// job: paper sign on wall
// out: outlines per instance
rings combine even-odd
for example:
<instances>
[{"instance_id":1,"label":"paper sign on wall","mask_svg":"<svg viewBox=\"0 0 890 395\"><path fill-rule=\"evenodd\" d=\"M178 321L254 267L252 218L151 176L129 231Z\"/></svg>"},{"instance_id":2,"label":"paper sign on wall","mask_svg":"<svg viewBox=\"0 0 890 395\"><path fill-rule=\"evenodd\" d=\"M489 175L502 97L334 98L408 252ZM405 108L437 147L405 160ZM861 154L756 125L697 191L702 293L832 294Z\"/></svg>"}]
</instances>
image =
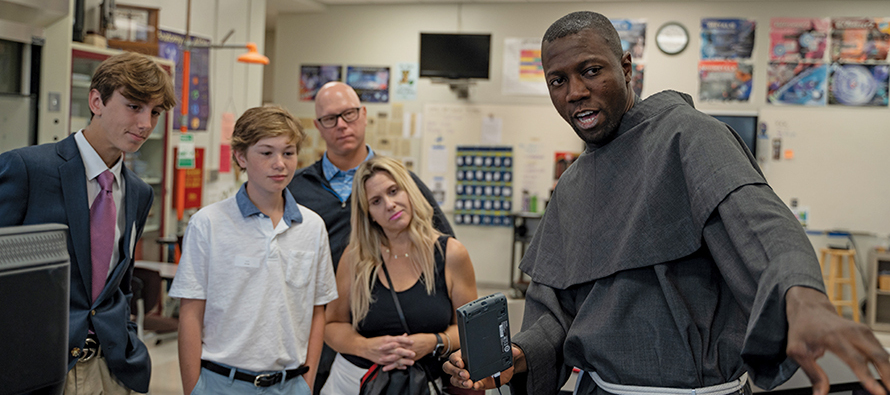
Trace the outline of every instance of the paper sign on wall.
<instances>
[{"instance_id":1,"label":"paper sign on wall","mask_svg":"<svg viewBox=\"0 0 890 395\"><path fill-rule=\"evenodd\" d=\"M195 167L195 151L194 136L190 134L180 134L178 147L177 162L177 168L185 168L189 169Z\"/></svg>"}]
</instances>

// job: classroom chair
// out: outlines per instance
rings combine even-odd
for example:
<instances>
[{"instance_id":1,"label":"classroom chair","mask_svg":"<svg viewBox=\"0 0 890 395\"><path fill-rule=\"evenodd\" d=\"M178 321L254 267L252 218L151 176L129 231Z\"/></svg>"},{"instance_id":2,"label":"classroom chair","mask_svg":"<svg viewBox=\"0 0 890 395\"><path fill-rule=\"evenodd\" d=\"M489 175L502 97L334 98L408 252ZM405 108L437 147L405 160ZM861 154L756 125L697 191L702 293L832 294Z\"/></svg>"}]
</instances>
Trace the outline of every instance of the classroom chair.
<instances>
[{"instance_id":1,"label":"classroom chair","mask_svg":"<svg viewBox=\"0 0 890 395\"><path fill-rule=\"evenodd\" d=\"M176 339L178 335L178 319L161 315L161 291L162 283L160 273L156 271L137 267L133 273L133 297L131 301L131 311L135 312L135 321L137 325L137 336L144 342L153 341L158 344L165 340Z\"/></svg>"}]
</instances>

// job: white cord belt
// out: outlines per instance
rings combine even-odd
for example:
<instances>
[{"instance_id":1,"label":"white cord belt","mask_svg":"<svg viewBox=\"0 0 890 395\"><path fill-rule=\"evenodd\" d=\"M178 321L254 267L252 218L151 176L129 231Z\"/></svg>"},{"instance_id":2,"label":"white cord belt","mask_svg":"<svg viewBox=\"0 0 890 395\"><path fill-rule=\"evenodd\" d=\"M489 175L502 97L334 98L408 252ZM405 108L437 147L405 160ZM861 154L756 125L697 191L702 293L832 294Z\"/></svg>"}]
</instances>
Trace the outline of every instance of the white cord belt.
<instances>
[{"instance_id":1,"label":"white cord belt","mask_svg":"<svg viewBox=\"0 0 890 395\"><path fill-rule=\"evenodd\" d=\"M726 383L702 388L688 389L659 387L641 386L614 384L606 382L595 372L587 372L597 385L597 386L610 393L618 395L724 395L738 393L745 386L748 376L746 371L739 379Z\"/></svg>"}]
</instances>

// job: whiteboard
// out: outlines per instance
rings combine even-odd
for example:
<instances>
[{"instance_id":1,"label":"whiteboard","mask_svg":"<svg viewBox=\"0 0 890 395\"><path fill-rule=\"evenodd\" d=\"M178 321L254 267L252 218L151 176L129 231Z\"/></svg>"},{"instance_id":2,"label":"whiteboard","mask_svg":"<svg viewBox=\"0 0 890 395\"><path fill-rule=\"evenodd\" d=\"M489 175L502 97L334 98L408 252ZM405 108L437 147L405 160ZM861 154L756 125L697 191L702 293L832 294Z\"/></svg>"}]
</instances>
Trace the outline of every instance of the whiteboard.
<instances>
[{"instance_id":1,"label":"whiteboard","mask_svg":"<svg viewBox=\"0 0 890 395\"><path fill-rule=\"evenodd\" d=\"M831 106L818 108L767 106L761 108L759 120L766 126L770 140L757 149L762 152L768 151L768 159L763 164L764 175L780 198L788 205L793 197L801 207L810 207L808 229L821 230L841 229L856 232L873 232L885 237L890 231L890 112L886 107L874 108L854 108L842 106ZM772 158L772 141L775 137L781 139L780 160ZM784 159L785 150L793 150L793 159Z\"/></svg>"},{"instance_id":2,"label":"whiteboard","mask_svg":"<svg viewBox=\"0 0 890 395\"><path fill-rule=\"evenodd\" d=\"M455 178L455 147L460 146L512 146L514 161L513 172L514 208L521 208L521 190L528 190L531 195L537 195L541 206L548 197L554 183L554 153L567 151L581 153L585 145L551 105L490 105L458 103L454 104L427 104L424 108L420 176L431 188L433 177L444 177L449 187L442 209L446 212L453 211ZM492 120L500 120L501 128L500 141L494 144L484 143L483 124Z\"/></svg>"}]
</instances>

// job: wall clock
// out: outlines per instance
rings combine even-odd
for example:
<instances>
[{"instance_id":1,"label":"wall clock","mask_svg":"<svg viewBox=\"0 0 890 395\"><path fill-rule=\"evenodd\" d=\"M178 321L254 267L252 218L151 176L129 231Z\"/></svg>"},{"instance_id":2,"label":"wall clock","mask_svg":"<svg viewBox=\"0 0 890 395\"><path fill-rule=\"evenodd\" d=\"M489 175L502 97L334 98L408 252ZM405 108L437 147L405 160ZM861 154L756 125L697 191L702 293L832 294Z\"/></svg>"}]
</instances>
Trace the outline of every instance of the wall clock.
<instances>
[{"instance_id":1,"label":"wall clock","mask_svg":"<svg viewBox=\"0 0 890 395\"><path fill-rule=\"evenodd\" d=\"M687 47L689 40L689 35L687 30L679 22L668 22L660 27L656 34L656 43L659 49L666 54L671 55L675 55L681 53Z\"/></svg>"}]
</instances>

